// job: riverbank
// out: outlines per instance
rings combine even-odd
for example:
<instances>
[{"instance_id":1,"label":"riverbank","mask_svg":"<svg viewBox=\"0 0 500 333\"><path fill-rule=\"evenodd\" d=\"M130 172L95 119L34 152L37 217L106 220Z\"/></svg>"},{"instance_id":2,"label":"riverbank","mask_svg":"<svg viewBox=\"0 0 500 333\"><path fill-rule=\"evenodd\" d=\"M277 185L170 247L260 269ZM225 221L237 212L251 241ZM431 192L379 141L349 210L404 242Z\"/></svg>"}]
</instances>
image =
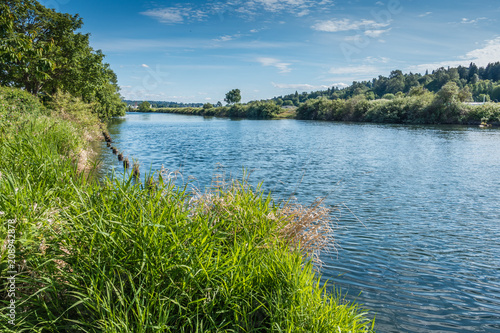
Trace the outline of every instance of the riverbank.
<instances>
[{"instance_id":1,"label":"riverbank","mask_svg":"<svg viewBox=\"0 0 500 333\"><path fill-rule=\"evenodd\" d=\"M176 187L157 174L154 183L137 182L130 177L123 180L93 178L91 174L78 171L78 157L88 146L88 141L99 136L98 120L83 110L73 113L49 110L24 91L2 88L0 116L0 220L0 232L4 240L2 251L2 290L0 300L3 314L0 327L3 332L35 331L142 332L290 331L297 332L373 332L373 323L356 304L346 302L337 295L329 295L319 282L310 257L331 235L326 210L319 207L306 208L275 202L258 188L254 190L244 182L233 182L215 187L208 193L189 193L186 187Z\"/></svg>"},{"instance_id":2,"label":"riverbank","mask_svg":"<svg viewBox=\"0 0 500 333\"><path fill-rule=\"evenodd\" d=\"M163 108L147 110L150 112L184 114L193 115L243 118L254 119L290 119L359 122L399 124L432 124L483 125L500 126L500 103L471 104L439 95L426 92L419 95L407 96L401 96L389 99L368 100L362 97L358 98L330 100L324 97L308 100L296 108L280 108L271 101L265 102L253 102L246 105L239 105L205 108Z\"/></svg>"}]
</instances>

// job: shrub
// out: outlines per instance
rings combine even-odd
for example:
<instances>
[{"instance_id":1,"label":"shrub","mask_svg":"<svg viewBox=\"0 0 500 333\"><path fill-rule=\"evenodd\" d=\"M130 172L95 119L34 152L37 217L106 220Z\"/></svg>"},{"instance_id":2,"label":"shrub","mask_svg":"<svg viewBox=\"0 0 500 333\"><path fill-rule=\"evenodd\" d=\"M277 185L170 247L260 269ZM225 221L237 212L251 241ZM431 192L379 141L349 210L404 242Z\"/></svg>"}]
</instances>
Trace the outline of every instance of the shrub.
<instances>
[{"instance_id":1,"label":"shrub","mask_svg":"<svg viewBox=\"0 0 500 333\"><path fill-rule=\"evenodd\" d=\"M18 88L4 87L0 87L0 112L5 114L10 113L15 113L16 115L25 114L47 115L49 112L43 105L38 98L31 94L26 91L22 90Z\"/></svg>"}]
</instances>

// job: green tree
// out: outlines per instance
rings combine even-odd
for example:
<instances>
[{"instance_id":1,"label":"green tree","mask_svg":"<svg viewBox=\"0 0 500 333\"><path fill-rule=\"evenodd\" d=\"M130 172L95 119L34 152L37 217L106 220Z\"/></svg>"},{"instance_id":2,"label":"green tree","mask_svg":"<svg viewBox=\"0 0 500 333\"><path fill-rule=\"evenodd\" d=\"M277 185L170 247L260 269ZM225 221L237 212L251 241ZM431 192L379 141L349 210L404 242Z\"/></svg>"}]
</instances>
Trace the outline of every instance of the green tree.
<instances>
[{"instance_id":1,"label":"green tree","mask_svg":"<svg viewBox=\"0 0 500 333\"><path fill-rule=\"evenodd\" d=\"M48 99L59 90L70 93L88 103L96 103L100 105L94 110L102 118L124 114L126 106L121 100L117 83L116 76L107 64L103 62L104 56L101 51L94 51L89 44L89 35L74 32L82 27L84 21L77 15L59 13L52 9L48 9L35 0L3 0L0 4L0 84L21 88L35 95Z\"/></svg>"},{"instance_id":2,"label":"green tree","mask_svg":"<svg viewBox=\"0 0 500 333\"><path fill-rule=\"evenodd\" d=\"M210 109L214 107L213 104L207 102L207 104L206 102L203 106L203 109L206 110Z\"/></svg>"},{"instance_id":3,"label":"green tree","mask_svg":"<svg viewBox=\"0 0 500 333\"><path fill-rule=\"evenodd\" d=\"M457 101L459 93L459 89L456 83L454 82L449 82L443 86L439 91L436 96L437 99L439 103L441 103L445 105L449 105Z\"/></svg>"},{"instance_id":4,"label":"green tree","mask_svg":"<svg viewBox=\"0 0 500 333\"><path fill-rule=\"evenodd\" d=\"M139 104L138 111L143 112L147 112L151 111L151 106L149 102L147 101L143 101L143 102Z\"/></svg>"},{"instance_id":5,"label":"green tree","mask_svg":"<svg viewBox=\"0 0 500 333\"><path fill-rule=\"evenodd\" d=\"M491 93L490 94L491 99L497 102L500 102L500 85L497 86L493 88Z\"/></svg>"},{"instance_id":6,"label":"green tree","mask_svg":"<svg viewBox=\"0 0 500 333\"><path fill-rule=\"evenodd\" d=\"M234 89L226 93L224 101L228 104L232 104L239 103L241 100L241 93L239 89Z\"/></svg>"},{"instance_id":7,"label":"green tree","mask_svg":"<svg viewBox=\"0 0 500 333\"><path fill-rule=\"evenodd\" d=\"M395 70L390 73L389 79L387 83L386 93L390 93L395 94L399 92L402 92L405 88L405 78L401 70Z\"/></svg>"},{"instance_id":8,"label":"green tree","mask_svg":"<svg viewBox=\"0 0 500 333\"><path fill-rule=\"evenodd\" d=\"M462 102L467 102L472 100L472 94L469 87L467 86L466 86L460 90L458 94L458 99Z\"/></svg>"}]
</instances>

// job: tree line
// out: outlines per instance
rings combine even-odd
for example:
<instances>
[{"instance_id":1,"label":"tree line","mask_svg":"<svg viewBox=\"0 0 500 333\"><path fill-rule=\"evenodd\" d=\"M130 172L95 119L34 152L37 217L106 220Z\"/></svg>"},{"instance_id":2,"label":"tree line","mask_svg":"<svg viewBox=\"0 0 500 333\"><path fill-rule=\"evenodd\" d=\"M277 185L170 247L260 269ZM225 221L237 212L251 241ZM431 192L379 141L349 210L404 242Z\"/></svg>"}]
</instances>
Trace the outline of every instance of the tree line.
<instances>
[{"instance_id":1,"label":"tree line","mask_svg":"<svg viewBox=\"0 0 500 333\"><path fill-rule=\"evenodd\" d=\"M140 100L136 101L132 100L124 100L124 101L127 105L130 112L137 105L138 108L143 102L148 102L151 108L172 108L193 107L202 107L204 103L184 103L180 102L164 101L144 101Z\"/></svg>"},{"instance_id":2,"label":"tree line","mask_svg":"<svg viewBox=\"0 0 500 333\"><path fill-rule=\"evenodd\" d=\"M461 89L454 81L446 83L436 94L420 86L411 88L408 94L396 94L395 98L369 100L362 95L358 95L347 99L329 99L323 96L313 99L309 99L296 109L296 119L347 121L388 123L425 124L487 124L491 123L500 124L500 103L489 103L474 105L465 102L470 100L472 94L466 89Z\"/></svg>"},{"instance_id":3,"label":"tree line","mask_svg":"<svg viewBox=\"0 0 500 333\"><path fill-rule=\"evenodd\" d=\"M100 50L94 50L89 43L89 35L75 32L83 26L83 20L78 14L74 15L60 13L45 7L35 0L3 0L0 4L0 85L20 88L38 97L45 102L52 102L57 92L67 93L87 104L90 109L102 119L106 119L113 116L124 115L126 106L121 100L116 74L112 71L109 65L103 61L105 56Z\"/></svg>"},{"instance_id":4,"label":"tree line","mask_svg":"<svg viewBox=\"0 0 500 333\"><path fill-rule=\"evenodd\" d=\"M455 68L446 68L442 67L430 73L426 71L424 75L417 73L409 73L405 74L400 70L393 70L388 77L381 75L368 81L353 82L350 86L341 89L336 87L329 88L325 90L316 91L290 94L273 98L278 105L291 106L298 106L310 99L315 99L319 97L324 97L331 100L340 99L348 99L357 96L362 96L368 100L373 100L382 98L387 99L393 98L397 95L408 94L412 88L419 87L423 88L431 92L436 93L448 82L454 82L459 88L471 93L470 100L479 102L488 101L500 101L500 62L489 63L486 67L479 67L472 63L467 67L463 66L459 66Z\"/></svg>"}]
</instances>

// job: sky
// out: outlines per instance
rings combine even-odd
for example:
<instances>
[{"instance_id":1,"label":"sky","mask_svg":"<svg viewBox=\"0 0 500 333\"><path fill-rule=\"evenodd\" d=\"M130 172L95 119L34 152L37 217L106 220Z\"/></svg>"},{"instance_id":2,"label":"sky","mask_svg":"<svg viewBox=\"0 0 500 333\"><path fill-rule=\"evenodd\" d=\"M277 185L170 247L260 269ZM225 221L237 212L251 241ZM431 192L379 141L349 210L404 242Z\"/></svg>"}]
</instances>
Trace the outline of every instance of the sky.
<instances>
[{"instance_id":1,"label":"sky","mask_svg":"<svg viewBox=\"0 0 500 333\"><path fill-rule=\"evenodd\" d=\"M72 0L40 0L42 4L64 13L79 14L85 21L81 33L90 33L91 47L101 49L106 56L105 60L117 74L122 96L126 99L137 100L209 103L223 102L226 93L231 89L240 88L243 102L270 98L296 92L323 90L333 86L344 87L355 81L369 80L380 75L388 76L392 70L398 69L406 73L422 73L446 66L469 65L471 61L481 67L500 60L500 0L350 0L248 0L208 1Z\"/></svg>"}]
</instances>

